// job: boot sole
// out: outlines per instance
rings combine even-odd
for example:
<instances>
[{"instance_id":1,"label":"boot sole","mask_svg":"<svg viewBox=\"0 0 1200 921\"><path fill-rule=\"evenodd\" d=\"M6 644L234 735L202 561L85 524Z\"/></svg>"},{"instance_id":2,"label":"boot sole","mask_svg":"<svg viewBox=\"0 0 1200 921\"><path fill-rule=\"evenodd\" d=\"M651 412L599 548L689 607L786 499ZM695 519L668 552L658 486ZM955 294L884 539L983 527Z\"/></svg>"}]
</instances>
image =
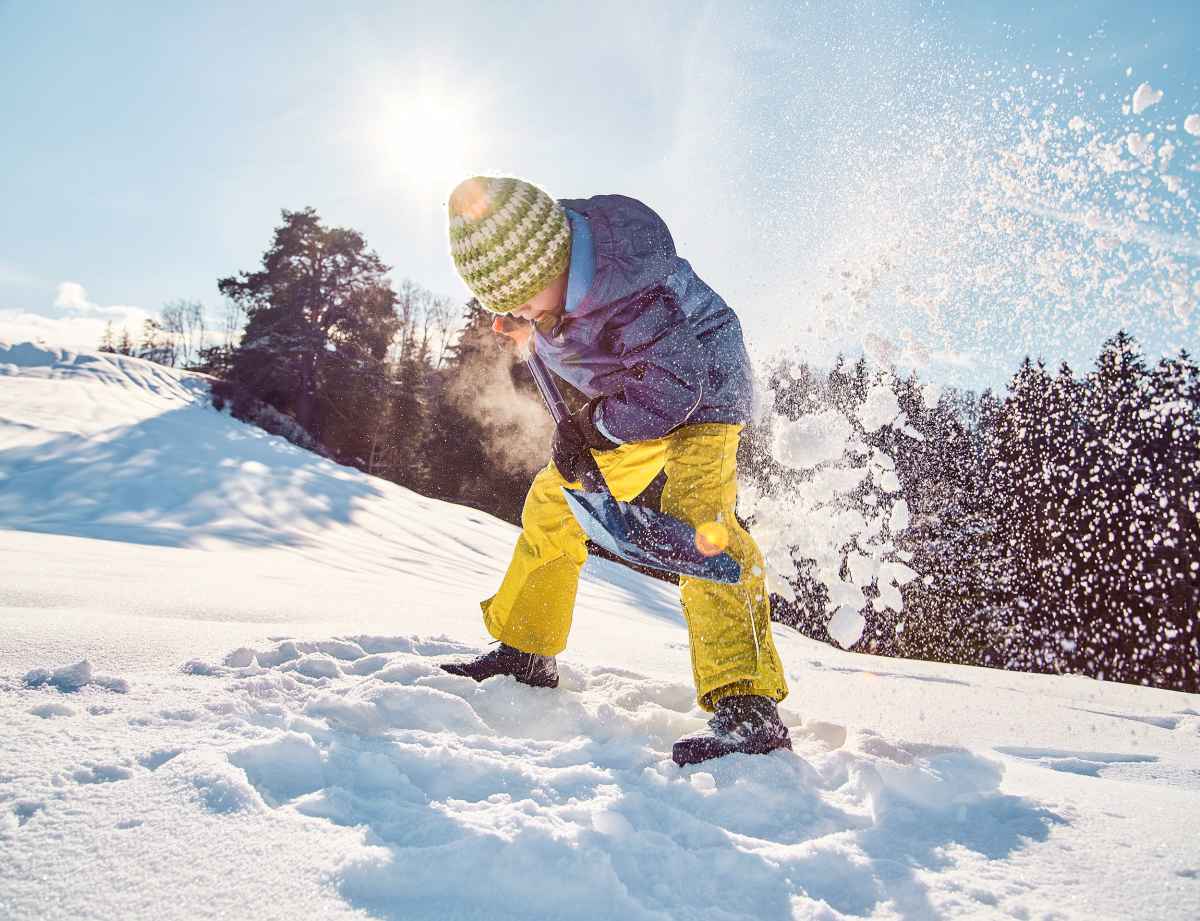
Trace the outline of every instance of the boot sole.
<instances>
[{"instance_id":1,"label":"boot sole","mask_svg":"<svg viewBox=\"0 0 1200 921\"><path fill-rule=\"evenodd\" d=\"M460 677L468 677L477 682L481 682L490 678L500 676L512 677L520 683L533 687L546 688L557 688L560 680L556 677L553 681L534 681L526 680L516 674L508 672L500 672L479 677L460 670L456 670L456 666L443 664L439 666L444 672Z\"/></svg>"},{"instance_id":2,"label":"boot sole","mask_svg":"<svg viewBox=\"0 0 1200 921\"><path fill-rule=\"evenodd\" d=\"M742 748L715 749L709 753L699 753L691 754L683 747L676 743L672 750L672 760L680 767L697 764L717 759L727 755L739 753L746 754L766 754L781 749L792 750L792 744L789 737L777 741L771 744L760 744Z\"/></svg>"}]
</instances>

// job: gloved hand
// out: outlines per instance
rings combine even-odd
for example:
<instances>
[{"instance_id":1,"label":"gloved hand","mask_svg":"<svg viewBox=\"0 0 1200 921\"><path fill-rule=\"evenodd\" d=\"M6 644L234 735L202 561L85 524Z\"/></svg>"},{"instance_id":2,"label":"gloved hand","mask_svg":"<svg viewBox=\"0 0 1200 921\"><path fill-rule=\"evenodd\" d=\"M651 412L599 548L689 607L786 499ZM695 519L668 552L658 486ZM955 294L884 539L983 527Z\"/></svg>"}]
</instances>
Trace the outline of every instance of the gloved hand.
<instances>
[{"instance_id":1,"label":"gloved hand","mask_svg":"<svg viewBox=\"0 0 1200 921\"><path fill-rule=\"evenodd\" d=\"M603 398L597 397L563 420L556 428L552 448L553 461L560 474L569 482L579 482L588 467L589 449L600 450L612 450L619 446L599 432L593 421L593 413Z\"/></svg>"}]
</instances>

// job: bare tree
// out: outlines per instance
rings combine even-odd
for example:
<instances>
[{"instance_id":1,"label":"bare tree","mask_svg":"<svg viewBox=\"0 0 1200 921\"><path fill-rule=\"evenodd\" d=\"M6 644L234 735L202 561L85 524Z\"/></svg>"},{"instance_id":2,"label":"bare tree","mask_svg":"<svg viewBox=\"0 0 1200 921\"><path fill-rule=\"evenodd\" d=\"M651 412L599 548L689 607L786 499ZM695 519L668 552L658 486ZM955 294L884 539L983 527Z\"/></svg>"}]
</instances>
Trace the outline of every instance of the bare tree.
<instances>
[{"instance_id":1,"label":"bare tree","mask_svg":"<svg viewBox=\"0 0 1200 921\"><path fill-rule=\"evenodd\" d=\"M224 335L224 345L227 351L231 351L237 344L247 320L245 308L233 298L225 298L225 310L223 331Z\"/></svg>"},{"instance_id":2,"label":"bare tree","mask_svg":"<svg viewBox=\"0 0 1200 921\"><path fill-rule=\"evenodd\" d=\"M400 364L412 358L438 368L443 364L458 321L457 312L451 299L437 295L410 279L405 279L398 285L396 308L399 325L390 356L391 361Z\"/></svg>"},{"instance_id":3,"label":"bare tree","mask_svg":"<svg viewBox=\"0 0 1200 921\"><path fill-rule=\"evenodd\" d=\"M198 361L201 349L205 346L206 332L206 319L204 305L200 302L191 302L189 310L185 312L185 339L188 349L188 355L182 363L186 367Z\"/></svg>"},{"instance_id":4,"label":"bare tree","mask_svg":"<svg viewBox=\"0 0 1200 921\"><path fill-rule=\"evenodd\" d=\"M176 366L176 349L175 344L170 335L165 335L165 330L161 323L151 318L147 318L143 324L142 340L137 350L138 357L169 366Z\"/></svg>"},{"instance_id":5,"label":"bare tree","mask_svg":"<svg viewBox=\"0 0 1200 921\"><path fill-rule=\"evenodd\" d=\"M416 344L416 331L428 292L421 286L410 279L405 279L398 285L395 309L399 324L392 345L390 359L397 364L402 364L409 359Z\"/></svg>"},{"instance_id":6,"label":"bare tree","mask_svg":"<svg viewBox=\"0 0 1200 921\"><path fill-rule=\"evenodd\" d=\"M196 301L176 300L163 306L161 313L161 325L170 340L174 351L172 363L188 368L200 359L200 350L205 346L206 330L206 321L203 303Z\"/></svg>"},{"instance_id":7,"label":"bare tree","mask_svg":"<svg viewBox=\"0 0 1200 921\"><path fill-rule=\"evenodd\" d=\"M431 318L435 336L435 344L432 356L433 367L437 370L441 368L447 356L447 353L459 324L459 312L456 308L454 302L449 297L437 297L431 303L429 313Z\"/></svg>"}]
</instances>

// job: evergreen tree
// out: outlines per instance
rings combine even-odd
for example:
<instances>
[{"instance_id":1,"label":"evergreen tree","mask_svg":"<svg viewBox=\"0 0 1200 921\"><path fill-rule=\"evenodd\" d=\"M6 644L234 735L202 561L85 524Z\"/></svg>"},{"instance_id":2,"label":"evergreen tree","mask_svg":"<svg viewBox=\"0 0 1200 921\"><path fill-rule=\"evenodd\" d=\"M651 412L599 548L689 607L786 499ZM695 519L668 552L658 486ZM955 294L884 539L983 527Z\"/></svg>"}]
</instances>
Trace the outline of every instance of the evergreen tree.
<instances>
[{"instance_id":1,"label":"evergreen tree","mask_svg":"<svg viewBox=\"0 0 1200 921\"><path fill-rule=\"evenodd\" d=\"M896 640L896 653L907 657L979 665L996 643L989 607L986 561L994 554L995 513L983 487L985 479L980 433L969 423L975 417L973 396L952 391L941 394L936 406L928 407L915 373L899 384L899 399L908 427L919 433L919 439L909 439L895 454L897 475L911 513L911 525L895 538L898 549L910 555L909 565L925 578L914 580L902 588L904 606Z\"/></svg>"},{"instance_id":2,"label":"evergreen tree","mask_svg":"<svg viewBox=\"0 0 1200 921\"><path fill-rule=\"evenodd\" d=\"M1152 685L1200 691L1200 495L1200 369L1183 350L1177 358L1161 360L1152 373L1149 389L1151 404L1151 453L1156 462L1154 472L1157 487L1149 497L1158 510L1156 538L1148 549L1147 572L1154 585L1153 599L1163 612L1154 629L1154 644L1159 654L1149 664Z\"/></svg>"},{"instance_id":3,"label":"evergreen tree","mask_svg":"<svg viewBox=\"0 0 1200 921\"><path fill-rule=\"evenodd\" d=\"M1190 690L1197 689L1197 577L1200 566L1200 520L1197 516L1200 458L1196 370L1185 355L1149 371L1133 338L1122 332L1105 342L1095 370L1079 381L1065 364L1053 380L1027 362L1014 379L988 441L991 488L998 506L1002 556L992 576L1002 602L997 608L1004 626L1004 642L995 662L1008 667L1046 671L1080 672L1102 678Z\"/></svg>"},{"instance_id":4,"label":"evergreen tree","mask_svg":"<svg viewBox=\"0 0 1200 921\"><path fill-rule=\"evenodd\" d=\"M120 338L117 341L114 349L115 353L125 356L133 356L135 353L135 344L127 328L123 328Z\"/></svg>"},{"instance_id":5,"label":"evergreen tree","mask_svg":"<svg viewBox=\"0 0 1200 921\"><path fill-rule=\"evenodd\" d=\"M296 212L282 211L283 223L275 231L272 244L263 257L261 270L220 279L219 291L244 309L248 320L244 336L232 356L230 378L256 398L293 417L338 457L352 463L369 454L369 419L379 408L369 388L384 378L383 361L396 327L395 294L385 276L389 269L367 245L361 234L348 228L325 228L313 208Z\"/></svg>"},{"instance_id":6,"label":"evergreen tree","mask_svg":"<svg viewBox=\"0 0 1200 921\"><path fill-rule=\"evenodd\" d=\"M100 352L112 353L116 351L116 342L114 336L113 324L111 320L106 322L101 341L98 348Z\"/></svg>"}]
</instances>

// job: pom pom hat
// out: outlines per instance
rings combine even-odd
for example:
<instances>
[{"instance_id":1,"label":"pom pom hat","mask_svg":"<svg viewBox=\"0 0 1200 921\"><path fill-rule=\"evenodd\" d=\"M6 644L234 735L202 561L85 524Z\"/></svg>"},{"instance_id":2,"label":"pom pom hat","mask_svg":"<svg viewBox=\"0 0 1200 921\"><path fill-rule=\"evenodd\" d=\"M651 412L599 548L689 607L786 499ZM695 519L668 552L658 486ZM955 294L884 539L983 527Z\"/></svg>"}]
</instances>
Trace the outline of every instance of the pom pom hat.
<instances>
[{"instance_id":1,"label":"pom pom hat","mask_svg":"<svg viewBox=\"0 0 1200 921\"><path fill-rule=\"evenodd\" d=\"M567 269L570 255L570 225L564 208L544 191L528 182L516 178L474 177L459 184L451 194L449 205L449 229L451 254L459 274L482 305L494 313L507 313L521 306Z\"/></svg>"}]
</instances>

